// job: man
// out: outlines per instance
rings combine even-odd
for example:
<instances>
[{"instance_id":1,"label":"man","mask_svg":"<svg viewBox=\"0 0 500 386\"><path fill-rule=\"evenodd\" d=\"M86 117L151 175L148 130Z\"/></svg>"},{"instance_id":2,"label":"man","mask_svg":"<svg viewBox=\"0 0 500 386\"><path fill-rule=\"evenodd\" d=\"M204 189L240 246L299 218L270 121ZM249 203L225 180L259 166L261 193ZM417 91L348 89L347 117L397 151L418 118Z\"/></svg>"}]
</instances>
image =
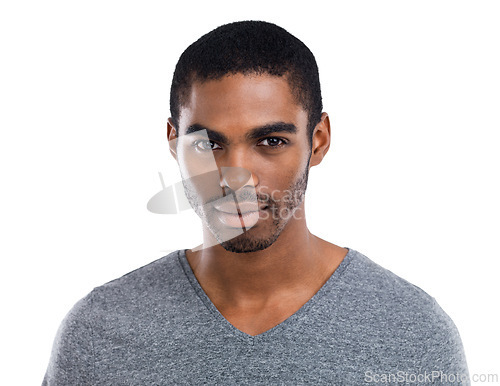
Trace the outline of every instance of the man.
<instances>
[{"instance_id":1,"label":"man","mask_svg":"<svg viewBox=\"0 0 500 386\"><path fill-rule=\"evenodd\" d=\"M252 21L225 24L200 38L181 55L173 77L170 105L172 117L168 121L167 133L171 152L180 168L186 198L203 222L203 244L193 249L179 250L93 290L72 308L58 330L44 385L277 384L319 384L356 385L382 382L463 384L468 382L468 371L460 336L452 320L427 293L383 268L355 250L334 245L311 234L306 226L304 199L310 168L320 163L331 145L329 116L322 111L319 77L314 56L302 42L274 24Z\"/></svg>"}]
</instances>

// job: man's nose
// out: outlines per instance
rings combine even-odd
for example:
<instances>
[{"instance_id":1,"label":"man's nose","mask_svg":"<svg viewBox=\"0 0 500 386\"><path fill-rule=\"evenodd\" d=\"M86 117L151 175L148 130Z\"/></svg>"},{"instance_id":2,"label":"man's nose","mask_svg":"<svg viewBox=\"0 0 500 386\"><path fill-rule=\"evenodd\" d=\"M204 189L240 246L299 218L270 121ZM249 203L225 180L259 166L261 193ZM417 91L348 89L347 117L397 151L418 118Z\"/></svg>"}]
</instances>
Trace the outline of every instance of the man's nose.
<instances>
[{"instance_id":1,"label":"man's nose","mask_svg":"<svg viewBox=\"0 0 500 386\"><path fill-rule=\"evenodd\" d=\"M221 167L221 175L220 184L223 188L227 186L232 190L235 191L246 185L254 186L254 183L252 179L252 173L247 169L240 167Z\"/></svg>"}]
</instances>

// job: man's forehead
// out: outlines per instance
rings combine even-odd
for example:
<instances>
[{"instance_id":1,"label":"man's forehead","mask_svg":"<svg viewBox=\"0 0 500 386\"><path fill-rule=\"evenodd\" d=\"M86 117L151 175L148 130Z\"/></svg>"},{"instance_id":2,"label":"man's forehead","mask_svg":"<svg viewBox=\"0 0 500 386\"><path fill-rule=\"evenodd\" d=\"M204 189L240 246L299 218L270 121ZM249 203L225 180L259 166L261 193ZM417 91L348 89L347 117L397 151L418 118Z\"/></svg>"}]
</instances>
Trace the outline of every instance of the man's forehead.
<instances>
[{"instance_id":1,"label":"man's forehead","mask_svg":"<svg viewBox=\"0 0 500 386\"><path fill-rule=\"evenodd\" d=\"M224 77L220 79L201 82L194 82L191 88L187 103L181 107L179 123L181 129L186 129L193 124L201 124L209 128L222 130L226 127L245 127L245 131L258 127L273 124L280 122L295 125L298 130L307 124L307 112L296 101L285 78L267 75L249 75L237 74Z\"/></svg>"}]
</instances>

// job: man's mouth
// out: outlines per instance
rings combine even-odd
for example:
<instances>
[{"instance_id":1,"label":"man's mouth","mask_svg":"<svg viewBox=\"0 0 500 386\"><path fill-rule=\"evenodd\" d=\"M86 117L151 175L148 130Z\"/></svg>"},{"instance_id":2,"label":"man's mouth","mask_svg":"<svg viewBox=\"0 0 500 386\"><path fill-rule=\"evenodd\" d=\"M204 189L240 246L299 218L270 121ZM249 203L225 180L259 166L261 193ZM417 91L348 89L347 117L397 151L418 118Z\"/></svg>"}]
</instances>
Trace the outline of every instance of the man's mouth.
<instances>
[{"instance_id":1,"label":"man's mouth","mask_svg":"<svg viewBox=\"0 0 500 386\"><path fill-rule=\"evenodd\" d=\"M240 212L239 214L236 207L233 203L232 206L226 205L218 206L222 209L215 208L217 216L222 223L227 226L233 228L249 228L255 225L258 221L261 215L267 208L266 206L259 207L256 203L252 203L253 206L245 205L240 206Z\"/></svg>"},{"instance_id":2,"label":"man's mouth","mask_svg":"<svg viewBox=\"0 0 500 386\"><path fill-rule=\"evenodd\" d=\"M261 205L256 201L254 202L238 202L237 205L233 202L228 202L220 204L214 204L214 208L220 212L222 212L226 214L237 215L241 212L241 215L245 215L251 213L256 212L267 209L267 206L262 204Z\"/></svg>"}]
</instances>

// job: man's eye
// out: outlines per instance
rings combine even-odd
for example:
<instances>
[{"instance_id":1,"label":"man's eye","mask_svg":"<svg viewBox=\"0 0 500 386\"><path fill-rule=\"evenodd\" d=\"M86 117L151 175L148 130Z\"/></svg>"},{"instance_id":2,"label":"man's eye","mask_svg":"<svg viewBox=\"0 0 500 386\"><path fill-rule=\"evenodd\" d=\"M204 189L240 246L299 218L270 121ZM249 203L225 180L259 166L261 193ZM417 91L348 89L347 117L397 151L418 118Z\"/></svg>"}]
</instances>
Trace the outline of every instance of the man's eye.
<instances>
[{"instance_id":1,"label":"man's eye","mask_svg":"<svg viewBox=\"0 0 500 386\"><path fill-rule=\"evenodd\" d=\"M198 140L193 142L192 146L198 151L202 152L211 151L221 147L213 141L209 140ZM284 147L287 143L287 141L281 138L277 137L269 137L261 140L260 143L269 148L276 149Z\"/></svg>"},{"instance_id":2,"label":"man's eye","mask_svg":"<svg viewBox=\"0 0 500 386\"><path fill-rule=\"evenodd\" d=\"M215 142L208 140L198 140L194 142L192 146L196 148L196 150L203 151L209 151L214 150L214 147L212 145L212 144L218 146Z\"/></svg>"},{"instance_id":3,"label":"man's eye","mask_svg":"<svg viewBox=\"0 0 500 386\"><path fill-rule=\"evenodd\" d=\"M267 143L266 147L276 148L280 148L286 145L287 143L286 141L280 138L276 137L269 137L262 140L261 143L267 141Z\"/></svg>"}]
</instances>

